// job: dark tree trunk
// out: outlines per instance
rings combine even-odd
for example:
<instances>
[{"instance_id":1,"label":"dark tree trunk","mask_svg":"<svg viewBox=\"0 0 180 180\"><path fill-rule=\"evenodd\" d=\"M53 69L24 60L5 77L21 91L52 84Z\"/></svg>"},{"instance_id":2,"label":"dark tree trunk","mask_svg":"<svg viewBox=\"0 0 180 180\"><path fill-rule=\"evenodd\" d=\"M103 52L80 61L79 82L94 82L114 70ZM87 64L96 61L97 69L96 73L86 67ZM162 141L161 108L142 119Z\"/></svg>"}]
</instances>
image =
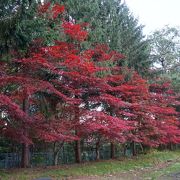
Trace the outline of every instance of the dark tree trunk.
<instances>
[{"instance_id":1,"label":"dark tree trunk","mask_svg":"<svg viewBox=\"0 0 180 180\"><path fill-rule=\"evenodd\" d=\"M78 141L75 141L75 155L76 163L81 163L81 145L80 140L76 140Z\"/></svg>"},{"instance_id":2,"label":"dark tree trunk","mask_svg":"<svg viewBox=\"0 0 180 180\"><path fill-rule=\"evenodd\" d=\"M24 168L28 168L29 166L29 145L24 143L23 145L22 143L22 150L21 163L21 167Z\"/></svg>"},{"instance_id":3,"label":"dark tree trunk","mask_svg":"<svg viewBox=\"0 0 180 180\"><path fill-rule=\"evenodd\" d=\"M96 160L99 160L100 158L100 145L99 140L96 144Z\"/></svg>"},{"instance_id":4,"label":"dark tree trunk","mask_svg":"<svg viewBox=\"0 0 180 180\"><path fill-rule=\"evenodd\" d=\"M79 139L80 140L76 140L75 143L75 157L76 163L81 163L81 140ZM79 115L80 117L79 112L79 107L77 107L77 109L75 111L75 121L76 119L79 123ZM75 135L78 136L78 131L79 130L75 129Z\"/></svg>"},{"instance_id":5,"label":"dark tree trunk","mask_svg":"<svg viewBox=\"0 0 180 180\"><path fill-rule=\"evenodd\" d=\"M132 151L132 155L135 156L137 155L136 146L135 142L132 142L131 145Z\"/></svg>"},{"instance_id":6,"label":"dark tree trunk","mask_svg":"<svg viewBox=\"0 0 180 180\"><path fill-rule=\"evenodd\" d=\"M123 155L126 156L126 151L127 147L125 143L123 146Z\"/></svg>"},{"instance_id":7,"label":"dark tree trunk","mask_svg":"<svg viewBox=\"0 0 180 180\"><path fill-rule=\"evenodd\" d=\"M115 157L115 145L112 141L111 143L111 159L114 159Z\"/></svg>"},{"instance_id":8,"label":"dark tree trunk","mask_svg":"<svg viewBox=\"0 0 180 180\"><path fill-rule=\"evenodd\" d=\"M24 168L30 167L29 166L30 161L29 157L30 147L28 143L23 143L22 146L21 162L21 167ZM24 99L23 104L23 111L28 114L29 111L28 98L26 99ZM23 131L24 135L24 136L28 136L27 127L24 127Z\"/></svg>"}]
</instances>

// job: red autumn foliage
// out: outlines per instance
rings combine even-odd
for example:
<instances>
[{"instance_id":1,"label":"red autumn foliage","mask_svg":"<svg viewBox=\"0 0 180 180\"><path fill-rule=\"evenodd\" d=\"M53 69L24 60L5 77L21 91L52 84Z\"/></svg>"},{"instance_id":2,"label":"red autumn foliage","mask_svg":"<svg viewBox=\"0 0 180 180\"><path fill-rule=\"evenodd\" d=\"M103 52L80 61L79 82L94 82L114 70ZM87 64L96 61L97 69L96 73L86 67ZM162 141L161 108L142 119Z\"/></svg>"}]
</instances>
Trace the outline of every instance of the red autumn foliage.
<instances>
[{"instance_id":1,"label":"red autumn foliage","mask_svg":"<svg viewBox=\"0 0 180 180\"><path fill-rule=\"evenodd\" d=\"M40 13L46 13L50 7L51 4L52 3L48 2L44 4L39 6L38 11Z\"/></svg>"},{"instance_id":2,"label":"red autumn foliage","mask_svg":"<svg viewBox=\"0 0 180 180\"><path fill-rule=\"evenodd\" d=\"M63 22L62 28L63 26L64 32L65 34L70 35L68 36L75 40L80 41L80 42L85 40L86 39L88 35L87 31L83 30L82 31L82 26L79 24L74 24L71 22Z\"/></svg>"},{"instance_id":3,"label":"red autumn foliage","mask_svg":"<svg viewBox=\"0 0 180 180\"><path fill-rule=\"evenodd\" d=\"M52 7L53 19L55 19L59 16L58 15L63 13L65 9L66 8L62 5L60 5L57 3Z\"/></svg>"},{"instance_id":4,"label":"red autumn foliage","mask_svg":"<svg viewBox=\"0 0 180 180\"><path fill-rule=\"evenodd\" d=\"M107 67L102 63L117 61L125 57L121 54L110 50L107 45L98 45L93 48L86 50L81 50L79 44L72 41L70 43L56 41L54 45L45 47L32 48L29 57L23 58L16 58L10 63L2 63L0 70L0 109L1 113L0 122L1 134L22 143L32 143L34 139L46 141L73 141L83 137L87 137L95 132L109 140L115 140L121 142L135 142L150 146L157 146L161 144L178 143L180 142L179 122L177 120L177 114L170 103L175 103L175 97L173 92L167 83L159 85L155 84L150 85L136 73L128 69L117 67ZM88 32L84 30L84 26L63 21L62 26L64 34L80 43L87 39ZM56 3L52 8L52 15L55 20L64 10L64 7ZM46 13L50 7L50 3L44 5L38 10L42 13ZM77 130L77 135L74 134Z\"/></svg>"},{"instance_id":5,"label":"red autumn foliage","mask_svg":"<svg viewBox=\"0 0 180 180\"><path fill-rule=\"evenodd\" d=\"M45 4L39 6L38 9L38 11L39 15L43 15L46 14L46 13L51 15L53 20L54 20L61 14L65 11L65 9L64 5L59 5L61 4L56 3L51 7L52 4L49 2L48 2L44 3Z\"/></svg>"}]
</instances>

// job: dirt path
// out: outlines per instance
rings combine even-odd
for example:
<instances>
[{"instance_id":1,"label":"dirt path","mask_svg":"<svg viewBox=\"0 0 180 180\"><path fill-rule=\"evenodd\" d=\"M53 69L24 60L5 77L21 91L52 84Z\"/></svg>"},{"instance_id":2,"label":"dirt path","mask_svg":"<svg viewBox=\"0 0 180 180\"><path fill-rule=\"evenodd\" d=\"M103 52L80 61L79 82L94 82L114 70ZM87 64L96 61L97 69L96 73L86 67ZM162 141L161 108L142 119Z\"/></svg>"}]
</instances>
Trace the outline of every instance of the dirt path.
<instances>
[{"instance_id":1,"label":"dirt path","mask_svg":"<svg viewBox=\"0 0 180 180\"><path fill-rule=\"evenodd\" d=\"M177 160L175 161L170 161L156 164L155 166L151 167L144 168L140 168L133 170L131 170L127 172L123 172L112 174L110 174L102 176L84 176L73 178L68 178L68 180L150 180L153 178L149 177L148 178L148 174L150 174L157 171L161 170L170 166L176 162L177 162ZM180 180L180 171L179 173L169 174L171 175L163 176L159 177L158 180Z\"/></svg>"},{"instance_id":2,"label":"dirt path","mask_svg":"<svg viewBox=\"0 0 180 180\"><path fill-rule=\"evenodd\" d=\"M180 180L180 170L178 173L168 174L170 175L162 176L158 179L160 180Z\"/></svg>"}]
</instances>

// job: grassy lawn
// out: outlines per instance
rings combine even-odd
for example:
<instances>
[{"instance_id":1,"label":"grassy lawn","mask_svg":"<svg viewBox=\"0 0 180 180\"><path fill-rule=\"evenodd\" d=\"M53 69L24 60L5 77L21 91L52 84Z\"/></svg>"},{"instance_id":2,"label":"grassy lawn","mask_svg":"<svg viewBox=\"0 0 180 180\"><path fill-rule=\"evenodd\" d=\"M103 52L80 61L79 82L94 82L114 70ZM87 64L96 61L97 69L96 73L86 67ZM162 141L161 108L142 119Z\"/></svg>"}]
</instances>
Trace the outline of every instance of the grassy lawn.
<instances>
[{"instance_id":1,"label":"grassy lawn","mask_svg":"<svg viewBox=\"0 0 180 180\"><path fill-rule=\"evenodd\" d=\"M51 177L54 179L62 179L67 177L76 176L97 175L101 175L117 173L141 168L150 167L159 163L165 162L171 160L175 160L179 158L180 156L180 151L171 152L167 151L161 152L154 151L146 155L141 155L135 158L127 158L116 160L110 160L97 162L93 162L85 163L78 165L76 165L78 164L55 167L40 168L26 169L0 170L0 180L31 180L35 178L42 177ZM149 174L148 177L151 177L155 179L159 176L168 172L169 173L176 170L180 170L180 163L178 162L172 166L168 167L166 171L166 169L158 172L158 171L152 174Z\"/></svg>"},{"instance_id":2,"label":"grassy lawn","mask_svg":"<svg viewBox=\"0 0 180 180\"><path fill-rule=\"evenodd\" d=\"M160 179L165 179L166 175L168 176L170 174L176 173L176 172L180 173L180 162L175 162L175 163L167 167L160 170L154 171L153 173L147 174L146 173L145 177L151 177L152 180L156 180L160 178L161 176L163 177Z\"/></svg>"}]
</instances>

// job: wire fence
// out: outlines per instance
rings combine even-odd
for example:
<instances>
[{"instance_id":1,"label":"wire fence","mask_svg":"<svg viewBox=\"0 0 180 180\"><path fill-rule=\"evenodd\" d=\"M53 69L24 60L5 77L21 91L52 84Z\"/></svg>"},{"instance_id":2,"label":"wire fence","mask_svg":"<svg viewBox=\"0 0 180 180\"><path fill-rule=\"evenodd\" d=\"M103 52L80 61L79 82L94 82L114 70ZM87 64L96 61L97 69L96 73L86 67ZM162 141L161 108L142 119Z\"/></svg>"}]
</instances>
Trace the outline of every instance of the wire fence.
<instances>
[{"instance_id":1,"label":"wire fence","mask_svg":"<svg viewBox=\"0 0 180 180\"><path fill-rule=\"evenodd\" d=\"M30 158L30 165L31 167L44 166L52 166L53 164L54 156L53 152L32 152L29 154ZM21 163L21 153L0 153L0 168L16 168L20 167ZM64 145L59 154L58 159L58 164L71 164L75 163L75 156L74 147L70 145L66 144L67 145ZM87 147L81 152L82 161L86 162L87 161L92 161L96 160L96 149L92 147ZM105 145L100 148L100 159L104 160L109 159L110 159L111 150L109 145ZM120 157L123 156L123 152L118 148L116 148L115 155L116 157ZM131 155L131 151L127 149L126 151L126 155L129 156Z\"/></svg>"}]
</instances>

